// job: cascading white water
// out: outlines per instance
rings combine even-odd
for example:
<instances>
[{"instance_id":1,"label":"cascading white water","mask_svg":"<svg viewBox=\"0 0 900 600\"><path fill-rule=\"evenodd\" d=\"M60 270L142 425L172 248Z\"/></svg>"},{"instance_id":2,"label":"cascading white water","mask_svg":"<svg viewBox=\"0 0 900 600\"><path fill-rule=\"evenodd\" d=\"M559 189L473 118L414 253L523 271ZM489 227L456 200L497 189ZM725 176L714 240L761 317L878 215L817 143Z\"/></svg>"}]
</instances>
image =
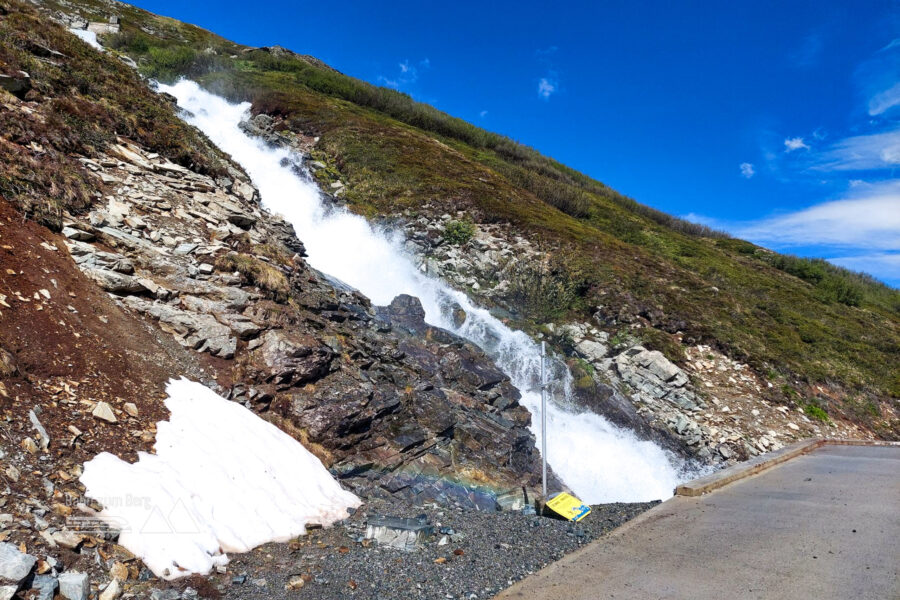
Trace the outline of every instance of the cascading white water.
<instances>
[{"instance_id":1,"label":"cascading white water","mask_svg":"<svg viewBox=\"0 0 900 600\"><path fill-rule=\"evenodd\" d=\"M419 271L411 258L402 249L402 241L375 229L363 218L346 211L326 207L315 184L296 173L292 166L300 159L287 149L272 148L244 133L238 125L247 115L249 104L233 104L200 88L195 82L183 80L174 85L159 85L160 90L176 96L179 106L186 110L185 119L205 133L217 146L244 167L259 190L264 207L290 221L306 248L310 265L360 290L378 305L386 305L399 294L407 293L421 299L428 323L451 331L473 342L487 352L522 393L521 403L534 415L532 429L541 447L539 382L540 347L523 332L511 330L485 310L474 305L466 295ZM619 428L594 413L578 413L552 402L548 404L548 462L560 478L587 503L642 501L668 498L680 479L680 460L651 442L638 440L632 432ZM571 386L567 368L555 366L559 395L566 395ZM468 315L462 326L456 328L446 308L456 302Z\"/></svg>"}]
</instances>

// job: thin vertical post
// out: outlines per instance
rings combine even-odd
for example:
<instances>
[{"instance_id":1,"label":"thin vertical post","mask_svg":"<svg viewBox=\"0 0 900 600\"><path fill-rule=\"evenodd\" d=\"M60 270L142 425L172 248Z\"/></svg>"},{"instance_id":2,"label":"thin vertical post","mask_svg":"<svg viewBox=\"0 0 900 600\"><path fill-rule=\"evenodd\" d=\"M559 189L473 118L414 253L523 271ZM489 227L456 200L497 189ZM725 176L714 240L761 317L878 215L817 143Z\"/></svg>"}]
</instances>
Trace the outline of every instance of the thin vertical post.
<instances>
[{"instance_id":1,"label":"thin vertical post","mask_svg":"<svg viewBox=\"0 0 900 600\"><path fill-rule=\"evenodd\" d=\"M541 341L541 371L540 376L541 398L541 421L542 443L541 447L542 461L542 493L545 502L547 497L547 432L546 401L546 389L545 358L545 342Z\"/></svg>"}]
</instances>

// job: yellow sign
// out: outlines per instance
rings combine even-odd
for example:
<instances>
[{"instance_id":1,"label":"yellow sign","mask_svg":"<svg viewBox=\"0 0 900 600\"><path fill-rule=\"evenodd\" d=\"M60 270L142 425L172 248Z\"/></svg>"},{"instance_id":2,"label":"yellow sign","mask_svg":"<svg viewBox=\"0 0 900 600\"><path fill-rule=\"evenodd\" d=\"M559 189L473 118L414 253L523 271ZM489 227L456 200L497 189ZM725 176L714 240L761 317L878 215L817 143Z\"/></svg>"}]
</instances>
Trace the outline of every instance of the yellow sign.
<instances>
[{"instance_id":1,"label":"yellow sign","mask_svg":"<svg viewBox=\"0 0 900 600\"><path fill-rule=\"evenodd\" d=\"M566 519L575 522L579 521L592 512L590 508L580 500L567 493L563 492L554 496L547 502L546 506Z\"/></svg>"}]
</instances>

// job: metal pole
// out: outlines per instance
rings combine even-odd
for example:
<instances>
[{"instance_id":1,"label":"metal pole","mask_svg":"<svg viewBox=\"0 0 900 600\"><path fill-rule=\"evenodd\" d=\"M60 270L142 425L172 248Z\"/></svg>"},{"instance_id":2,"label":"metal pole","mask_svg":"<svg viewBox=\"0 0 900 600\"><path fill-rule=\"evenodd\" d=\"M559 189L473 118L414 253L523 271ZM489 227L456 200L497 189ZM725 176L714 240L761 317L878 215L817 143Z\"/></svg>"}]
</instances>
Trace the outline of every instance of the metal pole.
<instances>
[{"instance_id":1,"label":"metal pole","mask_svg":"<svg viewBox=\"0 0 900 600\"><path fill-rule=\"evenodd\" d=\"M541 449L542 457L542 492L545 503L547 496L547 436L546 395L545 358L545 342L541 341L541 367L540 382L541 390L541 417L542 445Z\"/></svg>"}]
</instances>

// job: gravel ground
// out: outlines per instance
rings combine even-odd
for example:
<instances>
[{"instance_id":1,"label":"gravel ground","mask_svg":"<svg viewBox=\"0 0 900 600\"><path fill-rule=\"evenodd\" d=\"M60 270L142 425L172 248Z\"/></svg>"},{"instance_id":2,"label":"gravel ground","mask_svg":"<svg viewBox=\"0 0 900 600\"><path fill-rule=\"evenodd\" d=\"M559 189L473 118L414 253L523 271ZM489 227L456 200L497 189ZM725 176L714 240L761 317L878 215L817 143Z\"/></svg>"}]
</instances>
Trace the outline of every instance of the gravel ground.
<instances>
[{"instance_id":1,"label":"gravel ground","mask_svg":"<svg viewBox=\"0 0 900 600\"><path fill-rule=\"evenodd\" d=\"M293 597L326 600L341 598L378 599L462 599L489 598L511 584L624 523L658 503L610 504L594 506L592 513L579 524L513 512L491 513L450 509L433 505L418 506L400 505L395 501L372 500L347 521L329 529L312 530L308 535L288 544L269 544L244 555L233 555L226 574L213 574L205 589L221 591L226 598L253 599ZM435 535L416 551L408 552L379 545L363 538L367 513L412 517L425 513L435 527ZM440 527L453 529L444 545L438 544L445 534L438 533ZM290 580L294 582L294 589L285 589Z\"/></svg>"}]
</instances>

